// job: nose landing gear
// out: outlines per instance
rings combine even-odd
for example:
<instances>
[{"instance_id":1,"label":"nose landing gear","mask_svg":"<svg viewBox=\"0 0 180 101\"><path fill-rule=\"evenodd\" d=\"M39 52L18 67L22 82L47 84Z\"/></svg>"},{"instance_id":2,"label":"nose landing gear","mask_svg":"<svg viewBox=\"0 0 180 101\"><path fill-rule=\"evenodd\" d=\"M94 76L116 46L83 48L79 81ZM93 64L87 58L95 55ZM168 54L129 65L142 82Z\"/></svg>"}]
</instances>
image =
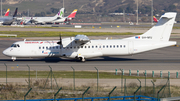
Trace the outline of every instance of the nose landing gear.
<instances>
[{"instance_id":1,"label":"nose landing gear","mask_svg":"<svg viewBox=\"0 0 180 101\"><path fill-rule=\"evenodd\" d=\"M16 57L11 57L11 58L14 62L16 59Z\"/></svg>"}]
</instances>

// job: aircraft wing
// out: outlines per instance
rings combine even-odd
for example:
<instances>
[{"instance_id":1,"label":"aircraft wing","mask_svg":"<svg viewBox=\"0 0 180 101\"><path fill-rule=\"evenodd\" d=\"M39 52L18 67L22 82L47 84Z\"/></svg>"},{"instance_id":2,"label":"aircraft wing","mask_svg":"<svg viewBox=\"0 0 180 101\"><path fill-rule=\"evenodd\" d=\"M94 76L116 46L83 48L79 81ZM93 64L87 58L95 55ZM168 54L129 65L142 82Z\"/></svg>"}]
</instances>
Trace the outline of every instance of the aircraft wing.
<instances>
[{"instance_id":1,"label":"aircraft wing","mask_svg":"<svg viewBox=\"0 0 180 101\"><path fill-rule=\"evenodd\" d=\"M74 39L75 39L75 42L84 44L90 41L90 39L85 35L76 35Z\"/></svg>"}]
</instances>

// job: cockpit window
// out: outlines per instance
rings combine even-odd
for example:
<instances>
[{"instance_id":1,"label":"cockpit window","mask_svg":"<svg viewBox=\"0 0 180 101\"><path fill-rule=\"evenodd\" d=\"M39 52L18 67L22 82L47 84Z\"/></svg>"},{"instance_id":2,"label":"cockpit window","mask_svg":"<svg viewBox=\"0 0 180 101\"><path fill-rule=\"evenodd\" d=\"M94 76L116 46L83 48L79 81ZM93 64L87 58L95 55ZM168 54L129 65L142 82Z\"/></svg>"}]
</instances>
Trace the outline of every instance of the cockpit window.
<instances>
[{"instance_id":1,"label":"cockpit window","mask_svg":"<svg viewBox=\"0 0 180 101\"><path fill-rule=\"evenodd\" d=\"M21 46L18 44L12 44L11 47L16 47L14 48L19 47Z\"/></svg>"}]
</instances>

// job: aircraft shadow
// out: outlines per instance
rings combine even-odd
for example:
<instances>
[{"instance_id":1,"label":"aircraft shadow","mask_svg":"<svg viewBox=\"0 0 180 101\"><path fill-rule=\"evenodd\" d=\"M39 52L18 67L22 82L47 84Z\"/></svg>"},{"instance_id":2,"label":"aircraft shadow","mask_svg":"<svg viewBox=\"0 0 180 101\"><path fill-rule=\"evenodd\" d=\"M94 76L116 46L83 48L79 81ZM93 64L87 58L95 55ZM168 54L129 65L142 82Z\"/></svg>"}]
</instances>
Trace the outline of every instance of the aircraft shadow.
<instances>
[{"instance_id":1,"label":"aircraft shadow","mask_svg":"<svg viewBox=\"0 0 180 101\"><path fill-rule=\"evenodd\" d=\"M31 59L27 59L29 58L23 59L20 58L14 61L17 62L15 61L20 62L34 62L32 61L36 62L40 61L39 62L41 61L42 63L43 61L49 63L65 62L81 62L79 60L75 59L66 59L62 58L64 59L60 58L41 58L35 59L37 58ZM87 59L86 62L90 62L105 61L141 61L145 59L135 59L125 58L111 57L102 57L100 58L95 58ZM0 59L0 61L8 61L8 62L12 61L13 62L11 59Z\"/></svg>"}]
</instances>

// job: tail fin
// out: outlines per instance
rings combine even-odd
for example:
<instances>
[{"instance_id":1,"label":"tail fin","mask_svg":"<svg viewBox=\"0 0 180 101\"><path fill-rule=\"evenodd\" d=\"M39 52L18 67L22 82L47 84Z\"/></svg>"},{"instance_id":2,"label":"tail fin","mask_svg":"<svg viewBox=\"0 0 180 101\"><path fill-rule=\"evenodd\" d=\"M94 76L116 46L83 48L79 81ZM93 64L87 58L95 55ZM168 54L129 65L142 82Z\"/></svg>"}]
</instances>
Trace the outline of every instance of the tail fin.
<instances>
[{"instance_id":1,"label":"tail fin","mask_svg":"<svg viewBox=\"0 0 180 101\"><path fill-rule=\"evenodd\" d=\"M77 14L77 9L76 9L67 17L70 18L75 18L76 12Z\"/></svg>"},{"instance_id":2,"label":"tail fin","mask_svg":"<svg viewBox=\"0 0 180 101\"><path fill-rule=\"evenodd\" d=\"M141 35L133 37L127 38L126 39L142 40L157 41L169 41L170 35L172 31L172 30L175 20L177 13L175 12L167 12L169 13L165 13L164 16L163 14L157 24L150 29L148 31Z\"/></svg>"},{"instance_id":3,"label":"tail fin","mask_svg":"<svg viewBox=\"0 0 180 101\"><path fill-rule=\"evenodd\" d=\"M4 16L9 16L9 13L10 9L7 9L7 10Z\"/></svg>"},{"instance_id":4,"label":"tail fin","mask_svg":"<svg viewBox=\"0 0 180 101\"><path fill-rule=\"evenodd\" d=\"M157 18L154 16L153 17L154 22L158 22Z\"/></svg>"},{"instance_id":5,"label":"tail fin","mask_svg":"<svg viewBox=\"0 0 180 101\"><path fill-rule=\"evenodd\" d=\"M17 7L14 13L13 17L16 17L18 8Z\"/></svg>"},{"instance_id":6,"label":"tail fin","mask_svg":"<svg viewBox=\"0 0 180 101\"><path fill-rule=\"evenodd\" d=\"M64 8L61 8L59 11L54 17L58 17L62 18L62 16L64 13Z\"/></svg>"}]
</instances>

